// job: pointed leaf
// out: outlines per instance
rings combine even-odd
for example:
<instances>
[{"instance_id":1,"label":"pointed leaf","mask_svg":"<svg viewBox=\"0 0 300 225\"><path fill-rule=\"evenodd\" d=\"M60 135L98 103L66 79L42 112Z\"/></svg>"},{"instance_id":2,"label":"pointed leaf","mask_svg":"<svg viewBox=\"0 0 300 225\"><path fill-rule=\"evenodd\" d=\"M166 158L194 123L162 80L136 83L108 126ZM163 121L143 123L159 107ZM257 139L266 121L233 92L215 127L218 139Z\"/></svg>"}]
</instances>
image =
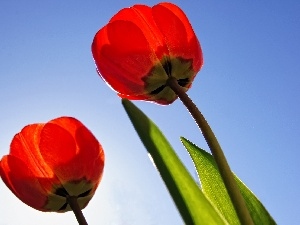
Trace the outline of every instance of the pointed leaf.
<instances>
[{"instance_id":1,"label":"pointed leaf","mask_svg":"<svg viewBox=\"0 0 300 225\"><path fill-rule=\"evenodd\" d=\"M194 163L200 180L203 193L205 194L218 209L230 224L240 224L237 216L226 189L224 184L219 173L217 166L214 160L212 155L198 147L186 139L182 137L181 140L187 150L191 156ZM273 219L262 204L257 198L237 176L235 176L238 186L245 200L247 206L249 210L251 216L254 222L254 224L259 225L263 224L266 225L271 225L276 224Z\"/></svg>"},{"instance_id":2,"label":"pointed leaf","mask_svg":"<svg viewBox=\"0 0 300 225\"><path fill-rule=\"evenodd\" d=\"M203 194L201 190L182 163L162 133L156 125L141 111L133 104L130 101L123 99L122 103L141 140L146 148L170 193L186 225L187 224L198 224L208 225L217 224L215 225L227 224Z\"/></svg>"}]
</instances>

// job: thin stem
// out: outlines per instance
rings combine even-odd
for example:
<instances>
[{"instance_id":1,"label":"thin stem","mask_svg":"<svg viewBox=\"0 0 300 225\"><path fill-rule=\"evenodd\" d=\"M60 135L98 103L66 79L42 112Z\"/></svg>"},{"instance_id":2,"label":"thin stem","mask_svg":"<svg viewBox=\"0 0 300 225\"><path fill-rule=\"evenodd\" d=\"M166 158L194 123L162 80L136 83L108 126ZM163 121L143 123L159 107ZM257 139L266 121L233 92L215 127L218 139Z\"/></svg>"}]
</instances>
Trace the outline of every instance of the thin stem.
<instances>
[{"instance_id":1,"label":"thin stem","mask_svg":"<svg viewBox=\"0 0 300 225\"><path fill-rule=\"evenodd\" d=\"M167 82L167 85L176 93L179 98L187 108L190 113L194 119L202 133L208 145L215 160L228 193L242 225L250 225L254 224L245 203L244 199L241 194L225 156L212 130L202 114L197 107L178 83L174 77L170 77Z\"/></svg>"},{"instance_id":2,"label":"thin stem","mask_svg":"<svg viewBox=\"0 0 300 225\"><path fill-rule=\"evenodd\" d=\"M88 225L88 224L79 206L77 201L77 197L75 196L67 196L67 201L74 213L79 225Z\"/></svg>"}]
</instances>

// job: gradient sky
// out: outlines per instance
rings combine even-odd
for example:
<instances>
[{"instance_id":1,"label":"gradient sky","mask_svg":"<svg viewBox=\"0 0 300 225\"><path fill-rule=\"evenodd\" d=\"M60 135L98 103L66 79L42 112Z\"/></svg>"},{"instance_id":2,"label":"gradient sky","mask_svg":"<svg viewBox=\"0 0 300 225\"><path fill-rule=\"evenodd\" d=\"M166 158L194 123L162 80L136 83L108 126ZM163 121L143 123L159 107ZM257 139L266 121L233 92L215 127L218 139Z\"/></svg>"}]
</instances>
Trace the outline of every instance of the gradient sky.
<instances>
[{"instance_id":1,"label":"gradient sky","mask_svg":"<svg viewBox=\"0 0 300 225\"><path fill-rule=\"evenodd\" d=\"M32 0L22 1L0 1L0 105L0 156L8 153L11 140L25 125L38 122L46 122L54 118L65 115L72 116L82 121L94 134L103 145L106 155L106 165L103 179L94 197L84 211L89 224L134 225L146 225L167 224L178 225L183 223L162 181L150 161L144 148L130 123L118 97L97 75L91 54L90 46L96 32L120 9L138 3L153 5L159 1L131 1L127 0L93 1L44 1ZM300 181L299 163L300 153L300 108L299 104L300 90L300 1L240 1L234 0L229 2L193 0L194 1L172 1L185 11L202 45L205 64L188 93L206 117L215 132L233 170L258 197L267 208L278 224L300 225L299 203L300 197L299 191ZM165 107L145 102L133 102L154 120L165 134L193 176L195 176L193 164L179 140L179 136L184 136L203 148L209 150L194 122L178 99L174 104ZM63 214L39 212L27 206L17 199L1 181L0 183L0 225L76 224L75 216L70 212Z\"/></svg>"}]
</instances>

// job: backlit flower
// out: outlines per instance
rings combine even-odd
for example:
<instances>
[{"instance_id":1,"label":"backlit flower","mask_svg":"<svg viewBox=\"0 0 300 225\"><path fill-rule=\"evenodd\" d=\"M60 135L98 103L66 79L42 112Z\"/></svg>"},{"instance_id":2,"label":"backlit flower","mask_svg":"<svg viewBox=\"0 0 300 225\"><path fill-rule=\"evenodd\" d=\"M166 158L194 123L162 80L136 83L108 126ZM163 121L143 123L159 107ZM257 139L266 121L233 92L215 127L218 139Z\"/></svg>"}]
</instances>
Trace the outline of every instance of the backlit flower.
<instances>
[{"instance_id":1,"label":"backlit flower","mask_svg":"<svg viewBox=\"0 0 300 225\"><path fill-rule=\"evenodd\" d=\"M187 91L190 87L193 80L197 73L203 65L203 60L201 48L197 38L184 12L176 5L169 3L161 3L151 7L144 5L135 5L129 8L124 8L112 17L108 24L98 31L94 38L92 45L92 52L98 72L103 79L117 92L120 97L131 99L140 100L153 101L160 104L170 104L178 97L166 84L169 77L175 77L180 85Z\"/></svg>"},{"instance_id":2,"label":"backlit flower","mask_svg":"<svg viewBox=\"0 0 300 225\"><path fill-rule=\"evenodd\" d=\"M63 212L71 210L67 202L67 197L77 197L78 204L81 209L85 207L93 196L102 176L104 164L104 153L102 147L90 131L79 121L70 117L60 117L43 124L32 124L24 127L21 132L15 135L10 146L10 153L2 158L0 166L0 171L1 177L10 190L22 201L26 204L40 211L50 211Z\"/></svg>"}]
</instances>

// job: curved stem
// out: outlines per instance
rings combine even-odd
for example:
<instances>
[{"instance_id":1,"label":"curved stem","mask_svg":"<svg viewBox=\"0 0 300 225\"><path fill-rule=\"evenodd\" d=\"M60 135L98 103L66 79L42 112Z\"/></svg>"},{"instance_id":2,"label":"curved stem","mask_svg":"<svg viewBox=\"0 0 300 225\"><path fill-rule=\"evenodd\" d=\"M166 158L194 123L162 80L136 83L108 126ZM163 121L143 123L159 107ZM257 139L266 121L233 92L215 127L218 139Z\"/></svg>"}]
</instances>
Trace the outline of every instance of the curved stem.
<instances>
[{"instance_id":1,"label":"curved stem","mask_svg":"<svg viewBox=\"0 0 300 225\"><path fill-rule=\"evenodd\" d=\"M202 133L208 145L215 160L224 183L229 195L237 214L242 225L250 225L254 224L247 208L243 197L242 196L231 171L225 156L212 130L202 114L197 107L189 97L184 90L178 83L175 77L170 77L167 82L167 85L176 93L179 98L187 108L190 113L194 119Z\"/></svg>"},{"instance_id":2,"label":"curved stem","mask_svg":"<svg viewBox=\"0 0 300 225\"><path fill-rule=\"evenodd\" d=\"M74 213L79 225L88 225L88 224L79 206L77 201L77 197L75 196L67 196L67 201Z\"/></svg>"}]
</instances>

